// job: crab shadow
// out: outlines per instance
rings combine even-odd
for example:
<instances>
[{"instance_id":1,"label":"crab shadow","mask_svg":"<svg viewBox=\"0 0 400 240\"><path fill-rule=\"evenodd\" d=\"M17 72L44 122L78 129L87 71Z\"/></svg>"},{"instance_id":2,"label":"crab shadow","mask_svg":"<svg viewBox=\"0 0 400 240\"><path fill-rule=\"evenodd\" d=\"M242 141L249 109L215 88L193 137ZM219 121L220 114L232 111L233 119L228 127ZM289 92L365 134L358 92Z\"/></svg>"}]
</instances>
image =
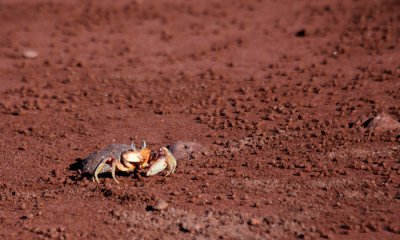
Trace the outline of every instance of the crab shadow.
<instances>
[{"instance_id":1,"label":"crab shadow","mask_svg":"<svg viewBox=\"0 0 400 240\"><path fill-rule=\"evenodd\" d=\"M69 165L68 170L68 171L72 173L72 175L68 176L69 179L74 181L78 181L84 179L82 178L86 178L90 177L86 174L83 174L81 170L82 170L83 166L83 163L84 159L80 158L76 158L74 162Z\"/></svg>"},{"instance_id":2,"label":"crab shadow","mask_svg":"<svg viewBox=\"0 0 400 240\"><path fill-rule=\"evenodd\" d=\"M76 158L75 160L76 161L69 165L69 166L68 170L71 171L78 171L82 169L83 167L83 165L84 159L80 158Z\"/></svg>"}]
</instances>

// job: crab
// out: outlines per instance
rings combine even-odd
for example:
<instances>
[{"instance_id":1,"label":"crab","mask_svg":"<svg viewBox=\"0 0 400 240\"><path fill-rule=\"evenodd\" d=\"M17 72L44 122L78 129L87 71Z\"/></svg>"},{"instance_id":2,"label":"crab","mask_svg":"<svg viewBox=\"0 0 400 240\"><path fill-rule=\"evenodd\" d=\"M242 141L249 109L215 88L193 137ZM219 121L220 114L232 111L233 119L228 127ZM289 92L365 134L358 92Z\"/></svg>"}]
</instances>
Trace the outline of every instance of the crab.
<instances>
[{"instance_id":1,"label":"crab","mask_svg":"<svg viewBox=\"0 0 400 240\"><path fill-rule=\"evenodd\" d=\"M177 162L173 154L165 147L161 147L158 152L152 152L147 146L145 140L139 151L133 143L130 146L125 144L112 144L107 146L103 149L93 153L83 160L82 172L92 174L93 181L99 183L98 174L102 173L111 172L113 180L118 183L120 182L116 178L116 171L130 172L136 169L148 169L145 176L150 176L158 174L167 168L168 171L166 175L167 176L174 173L177 163Z\"/></svg>"}]
</instances>

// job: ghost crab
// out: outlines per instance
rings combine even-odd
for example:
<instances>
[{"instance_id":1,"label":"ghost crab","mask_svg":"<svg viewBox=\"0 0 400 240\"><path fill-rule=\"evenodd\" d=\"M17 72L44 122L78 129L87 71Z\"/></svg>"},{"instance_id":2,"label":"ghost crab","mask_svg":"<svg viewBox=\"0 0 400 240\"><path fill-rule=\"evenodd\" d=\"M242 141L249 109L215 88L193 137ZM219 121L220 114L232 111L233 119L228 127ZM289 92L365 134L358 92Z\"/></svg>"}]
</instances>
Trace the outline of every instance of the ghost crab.
<instances>
[{"instance_id":1,"label":"ghost crab","mask_svg":"<svg viewBox=\"0 0 400 240\"><path fill-rule=\"evenodd\" d=\"M111 172L113 178L118 184L119 182L116 178L116 171L130 172L136 169L148 169L145 176L152 176L162 171L167 168L168 171L166 175L174 173L177 163L176 159L170 151L165 147L161 147L157 153L148 148L144 140L143 145L139 151L132 142L131 146L123 144L113 144L109 145L103 149L91 154L84 160L82 169L84 173L92 174L92 180L99 183L98 174L102 173Z\"/></svg>"}]
</instances>

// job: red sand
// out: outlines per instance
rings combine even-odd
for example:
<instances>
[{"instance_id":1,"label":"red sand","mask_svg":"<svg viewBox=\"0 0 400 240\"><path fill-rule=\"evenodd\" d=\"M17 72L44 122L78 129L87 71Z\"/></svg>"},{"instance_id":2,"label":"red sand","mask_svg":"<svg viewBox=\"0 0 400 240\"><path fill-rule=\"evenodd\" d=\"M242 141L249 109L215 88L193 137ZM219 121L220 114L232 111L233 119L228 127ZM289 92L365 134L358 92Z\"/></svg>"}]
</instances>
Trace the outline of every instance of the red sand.
<instances>
[{"instance_id":1,"label":"red sand","mask_svg":"<svg viewBox=\"0 0 400 240\"><path fill-rule=\"evenodd\" d=\"M263 239L267 238L400 239L400 129L391 127L366 127L365 121L379 114L386 114L398 122L400 118L400 4L397 0L369 1L273 1L261 0L191 1L183 0L143 1L19 1L0 2L0 128L2 137L0 152L0 239L155 239ZM69 167L90 153L111 143L140 143L144 138L153 150L180 140L195 141L208 147L194 155L194 159L179 161L176 173L170 177L157 176L146 178L136 174L119 174L119 186L106 174L98 185L81 176ZM161 211L153 211L152 206L158 201L169 206Z\"/></svg>"}]
</instances>

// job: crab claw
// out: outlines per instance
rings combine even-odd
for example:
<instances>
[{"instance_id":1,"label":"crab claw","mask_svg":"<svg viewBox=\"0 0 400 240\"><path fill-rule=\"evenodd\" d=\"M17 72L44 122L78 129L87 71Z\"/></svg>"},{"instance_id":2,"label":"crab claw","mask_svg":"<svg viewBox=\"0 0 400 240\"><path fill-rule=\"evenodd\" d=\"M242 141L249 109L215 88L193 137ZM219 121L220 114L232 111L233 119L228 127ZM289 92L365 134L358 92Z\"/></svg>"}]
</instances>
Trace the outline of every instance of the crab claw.
<instances>
[{"instance_id":1,"label":"crab claw","mask_svg":"<svg viewBox=\"0 0 400 240\"><path fill-rule=\"evenodd\" d=\"M132 163L138 163L142 161L142 157L140 153L140 152L131 151L127 151L122 153L122 160L125 161Z\"/></svg>"},{"instance_id":2,"label":"crab claw","mask_svg":"<svg viewBox=\"0 0 400 240\"><path fill-rule=\"evenodd\" d=\"M166 147L162 147L160 150L160 155L157 160L153 163L149 169L146 174L146 176L151 176L163 171L166 167L168 171L166 175L167 176L170 174L174 173L174 172L176 168L177 162L175 158L172 154Z\"/></svg>"}]
</instances>

